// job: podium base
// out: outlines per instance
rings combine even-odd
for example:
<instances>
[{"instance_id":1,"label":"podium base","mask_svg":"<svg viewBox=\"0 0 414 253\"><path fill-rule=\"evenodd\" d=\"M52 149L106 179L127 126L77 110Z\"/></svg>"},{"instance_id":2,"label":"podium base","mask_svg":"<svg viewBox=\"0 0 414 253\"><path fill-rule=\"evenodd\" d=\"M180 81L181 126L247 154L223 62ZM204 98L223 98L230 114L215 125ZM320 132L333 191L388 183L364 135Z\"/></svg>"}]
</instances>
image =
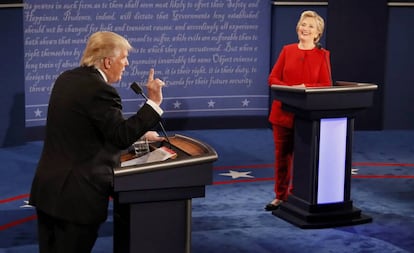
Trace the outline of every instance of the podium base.
<instances>
[{"instance_id":1,"label":"podium base","mask_svg":"<svg viewBox=\"0 0 414 253\"><path fill-rule=\"evenodd\" d=\"M341 203L316 205L305 208L293 205L289 202L285 202L276 210L271 212L273 215L301 228L305 229L320 228L326 228L344 226L363 224L372 222L372 218L361 213L361 210L352 206L352 203Z\"/></svg>"}]
</instances>

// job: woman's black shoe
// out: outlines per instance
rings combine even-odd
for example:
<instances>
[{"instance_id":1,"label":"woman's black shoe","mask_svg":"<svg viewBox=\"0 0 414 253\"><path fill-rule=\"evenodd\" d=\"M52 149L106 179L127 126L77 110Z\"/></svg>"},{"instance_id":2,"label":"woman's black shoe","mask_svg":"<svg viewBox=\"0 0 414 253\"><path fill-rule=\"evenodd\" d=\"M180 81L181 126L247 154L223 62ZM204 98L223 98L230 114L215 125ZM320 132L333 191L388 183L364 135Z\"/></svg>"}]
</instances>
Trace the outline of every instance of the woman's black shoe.
<instances>
[{"instance_id":1,"label":"woman's black shoe","mask_svg":"<svg viewBox=\"0 0 414 253\"><path fill-rule=\"evenodd\" d=\"M277 210L279 207L279 205L275 205L270 203L266 205L265 208L266 211L270 211Z\"/></svg>"},{"instance_id":2,"label":"woman's black shoe","mask_svg":"<svg viewBox=\"0 0 414 253\"><path fill-rule=\"evenodd\" d=\"M272 203L273 201L265 206L265 210L268 211L273 211L278 209L281 203L282 205L283 201L281 200L276 200L276 203L274 204Z\"/></svg>"}]
</instances>

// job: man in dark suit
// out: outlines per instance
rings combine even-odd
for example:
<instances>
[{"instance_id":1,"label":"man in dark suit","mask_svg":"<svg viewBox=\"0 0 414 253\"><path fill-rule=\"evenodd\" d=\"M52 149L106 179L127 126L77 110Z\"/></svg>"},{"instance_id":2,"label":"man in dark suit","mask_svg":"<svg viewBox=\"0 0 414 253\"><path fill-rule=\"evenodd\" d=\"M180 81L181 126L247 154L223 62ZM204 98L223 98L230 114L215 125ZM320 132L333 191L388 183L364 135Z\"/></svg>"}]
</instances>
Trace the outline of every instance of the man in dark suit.
<instances>
[{"instance_id":1,"label":"man in dark suit","mask_svg":"<svg viewBox=\"0 0 414 253\"><path fill-rule=\"evenodd\" d=\"M162 87L164 83L158 79L154 79L154 69L150 70L147 86L149 100L134 115L127 119L123 118L121 99L115 88L109 84L119 82L128 63L128 53L132 47L124 37L112 32L97 32L90 36L81 60L81 66L63 73L57 78L50 97L43 151L33 181L29 203L36 207L38 218L39 248L41 253L90 253L97 238L98 228L107 218L108 203L113 187L113 168L119 166L121 151L127 148L157 124L161 117ZM160 138L153 134L152 138L156 140Z\"/></svg>"}]
</instances>

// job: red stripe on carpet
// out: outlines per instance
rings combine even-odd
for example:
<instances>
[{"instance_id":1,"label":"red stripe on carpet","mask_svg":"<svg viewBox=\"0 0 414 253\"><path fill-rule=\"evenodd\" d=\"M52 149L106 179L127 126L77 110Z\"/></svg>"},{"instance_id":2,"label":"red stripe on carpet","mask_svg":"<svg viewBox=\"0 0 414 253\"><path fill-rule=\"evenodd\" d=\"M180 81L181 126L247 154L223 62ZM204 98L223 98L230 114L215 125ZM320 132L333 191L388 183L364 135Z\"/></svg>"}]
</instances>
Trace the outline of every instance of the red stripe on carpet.
<instances>
[{"instance_id":1,"label":"red stripe on carpet","mask_svg":"<svg viewBox=\"0 0 414 253\"><path fill-rule=\"evenodd\" d=\"M28 198L29 198L30 195L28 194L24 194L20 195L13 197L1 200L0 198L0 204L4 204L5 203L10 202L21 199Z\"/></svg>"},{"instance_id":2,"label":"red stripe on carpet","mask_svg":"<svg viewBox=\"0 0 414 253\"><path fill-rule=\"evenodd\" d=\"M255 169L272 168L274 164L256 164L252 165L248 165L228 166L217 166L212 169L216 171L234 169ZM410 167L414 167L414 164L410 163L391 163L369 162L355 162L351 164L354 166L391 166ZM352 178L407 178L409 179L414 178L414 176L406 175L399 176L397 175L353 175ZM269 179L263 178L263 179L236 180L216 182L213 184L221 184L240 183L247 182L264 181L273 180L273 178ZM31 195L27 194L24 194L5 199L0 200L0 204L2 204L14 201L21 199L27 198Z\"/></svg>"},{"instance_id":3,"label":"red stripe on carpet","mask_svg":"<svg viewBox=\"0 0 414 253\"><path fill-rule=\"evenodd\" d=\"M414 179L414 175L352 175L352 178L356 178L375 179L390 179L394 178L395 179ZM218 181L213 183L213 185L221 185L239 183L259 182L260 181L272 181L275 179L273 178L257 178L255 179L233 180L223 181Z\"/></svg>"},{"instance_id":4,"label":"red stripe on carpet","mask_svg":"<svg viewBox=\"0 0 414 253\"><path fill-rule=\"evenodd\" d=\"M410 163L388 163L370 162L356 162L351 165L356 166L390 166L407 167L414 167L414 164Z\"/></svg>"},{"instance_id":5,"label":"red stripe on carpet","mask_svg":"<svg viewBox=\"0 0 414 253\"><path fill-rule=\"evenodd\" d=\"M371 162L355 162L351 164L354 166L391 166L410 167L414 167L414 163L389 163ZM260 168L269 168L269 167L273 168L274 164L254 164L256 165L251 165L225 166L217 166L212 169L215 170L223 170L234 169L249 168L253 169Z\"/></svg>"},{"instance_id":6,"label":"red stripe on carpet","mask_svg":"<svg viewBox=\"0 0 414 253\"><path fill-rule=\"evenodd\" d=\"M27 217L17 220L11 222L0 226L0 231L6 230L7 229L24 223L30 221L37 219L37 215L32 215L28 217Z\"/></svg>"},{"instance_id":7,"label":"red stripe on carpet","mask_svg":"<svg viewBox=\"0 0 414 253\"><path fill-rule=\"evenodd\" d=\"M394 178L397 179L414 179L414 175L352 175L352 178L365 178L370 179L368 178L375 179L379 178L390 179Z\"/></svg>"}]
</instances>

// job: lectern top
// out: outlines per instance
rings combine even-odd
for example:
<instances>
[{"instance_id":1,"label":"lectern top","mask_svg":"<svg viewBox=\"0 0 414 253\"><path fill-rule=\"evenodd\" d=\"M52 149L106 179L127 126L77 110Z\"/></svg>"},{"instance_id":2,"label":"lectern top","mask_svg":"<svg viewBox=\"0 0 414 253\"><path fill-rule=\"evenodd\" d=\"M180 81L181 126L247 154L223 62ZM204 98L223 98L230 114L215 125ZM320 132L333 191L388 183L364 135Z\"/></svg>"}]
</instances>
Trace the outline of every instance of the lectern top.
<instances>
[{"instance_id":1,"label":"lectern top","mask_svg":"<svg viewBox=\"0 0 414 253\"><path fill-rule=\"evenodd\" d=\"M219 158L215 150L207 144L192 138L177 134L169 138L171 142L171 148L178 154L177 158L164 161L139 164L124 167L114 168L114 176L121 176L152 171L169 169L173 167L180 166L182 167L185 166L193 165L210 162L213 162Z\"/></svg>"},{"instance_id":2,"label":"lectern top","mask_svg":"<svg viewBox=\"0 0 414 253\"><path fill-rule=\"evenodd\" d=\"M313 93L336 92L343 92L356 91L369 90L373 90L377 89L378 86L374 84L368 83L351 82L345 81L337 81L334 86L312 87L299 87L293 86L279 85L275 84L271 85L271 89L276 91L278 90L282 91L286 91L300 93Z\"/></svg>"}]
</instances>

